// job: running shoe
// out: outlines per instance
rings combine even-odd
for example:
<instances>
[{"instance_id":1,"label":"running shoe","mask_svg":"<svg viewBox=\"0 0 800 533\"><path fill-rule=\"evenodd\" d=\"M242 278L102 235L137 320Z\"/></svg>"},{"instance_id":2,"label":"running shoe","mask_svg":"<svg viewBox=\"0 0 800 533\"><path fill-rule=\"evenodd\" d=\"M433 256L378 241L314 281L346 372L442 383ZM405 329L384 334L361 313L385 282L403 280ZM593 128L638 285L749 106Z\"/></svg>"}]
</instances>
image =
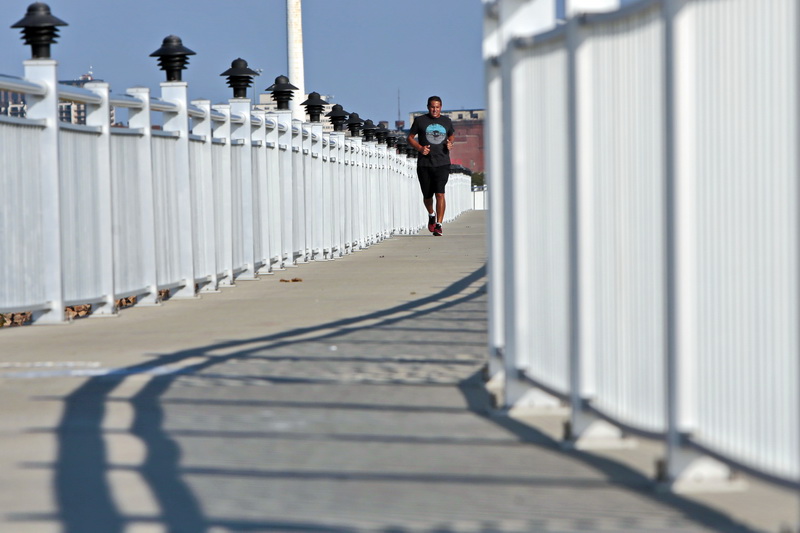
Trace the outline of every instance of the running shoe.
<instances>
[{"instance_id":1,"label":"running shoe","mask_svg":"<svg viewBox=\"0 0 800 533\"><path fill-rule=\"evenodd\" d=\"M434 237L435 236L442 236L443 231L442 230L442 225L438 223L436 223L433 232Z\"/></svg>"},{"instance_id":2,"label":"running shoe","mask_svg":"<svg viewBox=\"0 0 800 533\"><path fill-rule=\"evenodd\" d=\"M435 215L429 215L428 222L428 231L433 232L435 228L436 224L436 219Z\"/></svg>"}]
</instances>

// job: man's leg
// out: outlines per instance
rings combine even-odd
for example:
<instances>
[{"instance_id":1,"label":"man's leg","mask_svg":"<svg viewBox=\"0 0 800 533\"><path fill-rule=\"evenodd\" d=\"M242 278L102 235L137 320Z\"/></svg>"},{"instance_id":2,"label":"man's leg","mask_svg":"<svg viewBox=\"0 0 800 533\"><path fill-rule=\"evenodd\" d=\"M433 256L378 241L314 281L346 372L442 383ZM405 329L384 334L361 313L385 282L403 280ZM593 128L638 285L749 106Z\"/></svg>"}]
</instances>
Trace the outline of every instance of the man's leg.
<instances>
[{"instance_id":1,"label":"man's leg","mask_svg":"<svg viewBox=\"0 0 800 533\"><path fill-rule=\"evenodd\" d=\"M444 218L446 205L445 196L446 185L449 177L449 165L445 166L437 167L435 171L435 186L434 186L436 209L436 221L433 232L433 236L441 236L443 233L441 224Z\"/></svg>"},{"instance_id":2,"label":"man's leg","mask_svg":"<svg viewBox=\"0 0 800 533\"><path fill-rule=\"evenodd\" d=\"M423 202L426 209L429 215L431 215L434 213L433 206L433 198L423 198Z\"/></svg>"},{"instance_id":3,"label":"man's leg","mask_svg":"<svg viewBox=\"0 0 800 533\"><path fill-rule=\"evenodd\" d=\"M449 179L450 167L451 166L448 165L435 168L434 175L434 187L436 207L436 219L437 224L441 224L443 220L446 206L445 195L446 186Z\"/></svg>"},{"instance_id":4,"label":"man's leg","mask_svg":"<svg viewBox=\"0 0 800 533\"><path fill-rule=\"evenodd\" d=\"M436 203L436 213L437 223L441 224L444 216L446 206L445 193L435 193ZM431 212L431 209L428 210Z\"/></svg>"},{"instance_id":5,"label":"man's leg","mask_svg":"<svg viewBox=\"0 0 800 533\"><path fill-rule=\"evenodd\" d=\"M429 231L434 232L436 221L433 210L434 200L433 201L435 183L432 176L431 168L425 167L417 167L417 172L423 198L423 203L427 211L428 216L427 227Z\"/></svg>"},{"instance_id":6,"label":"man's leg","mask_svg":"<svg viewBox=\"0 0 800 533\"><path fill-rule=\"evenodd\" d=\"M417 174L423 198L424 205L429 215L433 215L433 199L435 183L432 174L432 169L428 167L423 167L417 166Z\"/></svg>"}]
</instances>

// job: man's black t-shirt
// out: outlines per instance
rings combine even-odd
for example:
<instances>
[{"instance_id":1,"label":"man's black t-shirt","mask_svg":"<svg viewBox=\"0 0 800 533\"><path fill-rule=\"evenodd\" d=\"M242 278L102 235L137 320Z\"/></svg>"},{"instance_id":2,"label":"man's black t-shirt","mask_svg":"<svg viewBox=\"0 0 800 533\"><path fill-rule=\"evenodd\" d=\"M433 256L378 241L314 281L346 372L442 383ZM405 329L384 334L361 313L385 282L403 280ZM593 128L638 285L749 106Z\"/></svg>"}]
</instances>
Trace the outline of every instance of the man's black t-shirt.
<instances>
[{"instance_id":1,"label":"man's black t-shirt","mask_svg":"<svg viewBox=\"0 0 800 533\"><path fill-rule=\"evenodd\" d=\"M430 145L430 151L427 156L419 155L417 166L433 167L450 165L450 159L449 152L446 141L448 137L454 134L454 129L451 121L448 117L441 116L435 119L428 114L424 114L415 118L409 131L410 135L417 135L418 142L423 146Z\"/></svg>"}]
</instances>

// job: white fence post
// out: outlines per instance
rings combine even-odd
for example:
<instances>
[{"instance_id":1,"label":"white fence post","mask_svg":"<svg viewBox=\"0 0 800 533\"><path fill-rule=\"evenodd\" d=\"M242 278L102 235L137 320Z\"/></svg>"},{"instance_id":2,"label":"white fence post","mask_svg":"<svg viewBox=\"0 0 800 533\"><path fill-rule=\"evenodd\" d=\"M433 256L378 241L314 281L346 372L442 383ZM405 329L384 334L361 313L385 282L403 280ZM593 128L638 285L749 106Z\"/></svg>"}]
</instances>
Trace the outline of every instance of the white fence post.
<instances>
[{"instance_id":1,"label":"white fence post","mask_svg":"<svg viewBox=\"0 0 800 533\"><path fill-rule=\"evenodd\" d=\"M332 177L335 169L332 154L334 149L332 145L333 138L330 133L324 132L322 135L322 168L321 183L322 193L322 203L321 207L322 211L321 239L323 257L329 260L333 259L335 220L333 216L333 198Z\"/></svg>"},{"instance_id":2,"label":"white fence post","mask_svg":"<svg viewBox=\"0 0 800 533\"><path fill-rule=\"evenodd\" d=\"M231 144L241 145L241 149L237 149L231 157L238 157L238 167L240 174L240 198L236 200L241 206L240 220L238 224L241 228L241 241L244 269L236 278L243 280L257 280L255 273L256 264L254 226L255 222L254 213L254 203L256 199L255 188L253 181L252 154L252 137L251 108L250 99L234 98L229 100L231 115L237 115L244 119L244 123L237 123L231 127ZM243 265L233 265L238 268Z\"/></svg>"},{"instance_id":3,"label":"white fence post","mask_svg":"<svg viewBox=\"0 0 800 533\"><path fill-rule=\"evenodd\" d=\"M350 164L350 189L347 191L349 204L349 209L347 209L351 229L350 240L350 250L353 251L359 250L363 247L362 242L363 226L362 219L363 200L361 197L361 175L363 171L362 164L362 137L350 137L350 148L349 158Z\"/></svg>"},{"instance_id":4,"label":"white fence post","mask_svg":"<svg viewBox=\"0 0 800 533\"><path fill-rule=\"evenodd\" d=\"M97 265L97 272L100 278L97 283L101 288L103 300L97 307L92 309L92 316L97 315L109 316L117 313L115 297L114 268L113 209L111 166L111 140L110 125L109 84L102 82L91 82L86 84L85 88L100 96L103 101L98 105L87 104L86 125L100 128L101 132L96 141L97 145L97 166L99 174L96 193L99 204L97 208L100 222L98 230L98 243L101 249L99 256L101 264Z\"/></svg>"},{"instance_id":5,"label":"white fence post","mask_svg":"<svg viewBox=\"0 0 800 533\"><path fill-rule=\"evenodd\" d=\"M365 177L364 181L365 185L365 207L366 205L365 218L366 237L369 245L375 244L377 237L377 232L376 217L378 206L376 200L377 175L376 154L376 148L377 144L374 139L366 143Z\"/></svg>"},{"instance_id":6,"label":"white fence post","mask_svg":"<svg viewBox=\"0 0 800 533\"><path fill-rule=\"evenodd\" d=\"M281 263L283 267L293 266L295 262L294 257L294 246L293 185L292 120L291 110L279 110L275 112L278 123L279 176L280 180L281 208L280 210L281 218L282 238Z\"/></svg>"},{"instance_id":7,"label":"white fence post","mask_svg":"<svg viewBox=\"0 0 800 533\"><path fill-rule=\"evenodd\" d=\"M217 241L217 268L220 275L219 286L232 286L235 282L235 270L233 248L232 170L230 104L217 104L212 106L212 111L222 116L224 120L218 121L213 133L214 189L215 197L215 221Z\"/></svg>"},{"instance_id":8,"label":"white fence post","mask_svg":"<svg viewBox=\"0 0 800 533\"><path fill-rule=\"evenodd\" d=\"M282 208L283 202L281 185L282 181L280 170L281 151L279 147L279 139L280 135L278 115L268 112L265 116L267 126L265 142L267 152L266 171L268 203L268 220L266 228L270 236L270 270L283 268L283 216Z\"/></svg>"},{"instance_id":9,"label":"white fence post","mask_svg":"<svg viewBox=\"0 0 800 533\"><path fill-rule=\"evenodd\" d=\"M59 151L59 125L57 79L57 61L50 59L32 59L24 62L26 80L46 86L47 90L45 95L28 95L26 100L27 106L27 118L44 120L45 127L40 134L40 143L37 148L41 172L41 196L42 236L43 258L52 266L40 265L44 271L45 297L49 306L48 310L33 311L33 318L37 323L48 324L65 323L63 282L62 277L61 224Z\"/></svg>"},{"instance_id":10,"label":"white fence post","mask_svg":"<svg viewBox=\"0 0 800 533\"><path fill-rule=\"evenodd\" d=\"M341 194L342 217L343 223L342 229L343 243L343 254L350 254L353 250L353 210L354 212L353 202L354 160L353 151L355 147L352 138L343 135L342 140L344 144L344 148L342 153L343 161L343 165L341 169L341 175L342 179L340 184Z\"/></svg>"},{"instance_id":11,"label":"white fence post","mask_svg":"<svg viewBox=\"0 0 800 533\"><path fill-rule=\"evenodd\" d=\"M308 261L307 252L308 243L307 236L306 203L305 192L305 157L304 150L306 150L303 123L299 120L292 120L292 129L291 151L292 157L292 170L291 174L292 186L293 243L292 258L297 263L304 263Z\"/></svg>"},{"instance_id":12,"label":"white fence post","mask_svg":"<svg viewBox=\"0 0 800 533\"><path fill-rule=\"evenodd\" d=\"M388 216L389 220L390 234L400 234L399 210L402 200L399 187L397 158L396 141L396 137L389 137L387 140L386 155L387 179L386 183L388 200Z\"/></svg>"},{"instance_id":13,"label":"white fence post","mask_svg":"<svg viewBox=\"0 0 800 533\"><path fill-rule=\"evenodd\" d=\"M595 337L595 313L594 302L595 280L594 241L592 237L592 226L595 221L594 212L595 202L594 189L592 137L593 133L592 110L591 59L585 45L585 34L578 19L571 19L567 24L567 45L568 60L567 77L570 94L568 102L570 150L569 154L571 241L571 293L570 320L572 325L569 373L571 413L568 432L565 438L574 442L590 434L590 427L597 427L597 419L585 412L585 404L594 392L595 347L592 341Z\"/></svg>"},{"instance_id":14,"label":"white fence post","mask_svg":"<svg viewBox=\"0 0 800 533\"><path fill-rule=\"evenodd\" d=\"M389 150L384 137L379 144L380 175L379 190L379 201L382 213L381 222L381 239L389 238L393 232L392 202L396 200L391 194L390 179L391 181L389 154Z\"/></svg>"},{"instance_id":15,"label":"white fence post","mask_svg":"<svg viewBox=\"0 0 800 533\"><path fill-rule=\"evenodd\" d=\"M310 131L310 153L307 161L310 165L310 172L306 174L310 177L310 182L305 189L310 197L307 203L310 207L309 217L310 221L310 260L324 260L324 228L327 222L324 218L325 214L325 188L323 178L323 135L321 122L307 124Z\"/></svg>"},{"instance_id":16,"label":"white fence post","mask_svg":"<svg viewBox=\"0 0 800 533\"><path fill-rule=\"evenodd\" d=\"M530 292L530 275L526 261L530 259L529 241L524 233L529 226L527 198L523 190L527 182L527 176L522 175L519 166L524 160L524 148L515 145L520 138L517 131L529 125L524 121L515 119L515 104L529 96L520 94L524 89L519 82L514 86L513 80L519 54L515 46L509 44L510 37L530 30L523 25L521 18L522 9L528 3L524 0L506 0L500 3L500 17L505 39L501 60L501 69L503 80L501 91L503 104L502 109L503 139L502 153L503 187L497 192L502 194L502 208L503 248L505 252L503 260L503 284L504 365L505 383L503 404L507 407L512 406L522 394L517 384L519 368L522 364L522 347L531 345L527 336L530 330L531 316L530 303L526 297Z\"/></svg>"},{"instance_id":17,"label":"white fence post","mask_svg":"<svg viewBox=\"0 0 800 533\"><path fill-rule=\"evenodd\" d=\"M344 207L345 177L346 168L344 160L345 158L345 136L343 132L337 131L333 131L330 136L331 149L330 154L332 169L330 180L332 192L332 213L333 235L332 253L333 257L341 257L345 254L344 237L345 214Z\"/></svg>"},{"instance_id":18,"label":"white fence post","mask_svg":"<svg viewBox=\"0 0 800 533\"><path fill-rule=\"evenodd\" d=\"M187 107L188 103L188 83L181 81L161 82L162 98L178 106L177 112L165 114L165 120L163 126L164 131L178 132L179 136L175 141L175 175L170 177L176 181L178 229L178 239L177 248L179 256L178 267L178 274L182 284L170 296L177 298L192 298L196 297L195 291L191 205L191 188L189 162L189 120Z\"/></svg>"},{"instance_id":19,"label":"white fence post","mask_svg":"<svg viewBox=\"0 0 800 533\"><path fill-rule=\"evenodd\" d=\"M217 246L215 216L213 162L213 127L211 115L211 100L193 100L192 104L203 111L206 115L201 118L195 118L192 128L192 134L203 140L198 140L199 145L194 163L196 170L195 196L199 205L200 216L195 216L196 225L195 230L198 235L202 235L205 241L198 252L203 256L195 258L205 267L201 274L208 277L208 281L200 283L200 292L216 292L219 284L217 257Z\"/></svg>"},{"instance_id":20,"label":"white fence post","mask_svg":"<svg viewBox=\"0 0 800 533\"><path fill-rule=\"evenodd\" d=\"M268 175L269 169L267 153L269 149L267 145L267 120L265 111L253 110L253 116L260 120L260 124L253 133L253 143L254 165L257 170L254 174L254 186L258 197L255 223L257 228L256 235L259 240L258 250L261 252L257 258L260 262L257 273L266 274L270 272L271 268L272 246L270 232L270 215L269 180Z\"/></svg>"},{"instance_id":21,"label":"white fence post","mask_svg":"<svg viewBox=\"0 0 800 533\"><path fill-rule=\"evenodd\" d=\"M139 170L138 190L141 201L141 211L139 220L142 226L141 231L141 242L137 244L140 251L143 271L142 277L147 285L145 294L137 297L137 305L157 305L160 301L158 285L155 227L154 193L153 182L152 129L150 99L150 88L138 87L126 90L127 94L141 101L141 107L129 109L128 125L130 129L138 130L139 135L136 141L136 151L135 156ZM125 200L119 198L119 203Z\"/></svg>"}]
</instances>

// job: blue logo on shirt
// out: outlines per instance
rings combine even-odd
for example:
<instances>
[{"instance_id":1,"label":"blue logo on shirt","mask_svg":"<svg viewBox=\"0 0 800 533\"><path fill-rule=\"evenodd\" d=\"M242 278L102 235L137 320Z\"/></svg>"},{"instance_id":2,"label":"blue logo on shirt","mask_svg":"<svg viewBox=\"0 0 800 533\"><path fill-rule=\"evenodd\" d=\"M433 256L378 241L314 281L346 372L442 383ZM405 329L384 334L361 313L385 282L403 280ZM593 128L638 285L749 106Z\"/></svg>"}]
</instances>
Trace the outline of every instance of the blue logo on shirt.
<instances>
[{"instance_id":1,"label":"blue logo on shirt","mask_svg":"<svg viewBox=\"0 0 800 533\"><path fill-rule=\"evenodd\" d=\"M446 130L441 124L435 123L427 126L425 134L428 141L432 144L441 144L445 140L446 136Z\"/></svg>"}]
</instances>

